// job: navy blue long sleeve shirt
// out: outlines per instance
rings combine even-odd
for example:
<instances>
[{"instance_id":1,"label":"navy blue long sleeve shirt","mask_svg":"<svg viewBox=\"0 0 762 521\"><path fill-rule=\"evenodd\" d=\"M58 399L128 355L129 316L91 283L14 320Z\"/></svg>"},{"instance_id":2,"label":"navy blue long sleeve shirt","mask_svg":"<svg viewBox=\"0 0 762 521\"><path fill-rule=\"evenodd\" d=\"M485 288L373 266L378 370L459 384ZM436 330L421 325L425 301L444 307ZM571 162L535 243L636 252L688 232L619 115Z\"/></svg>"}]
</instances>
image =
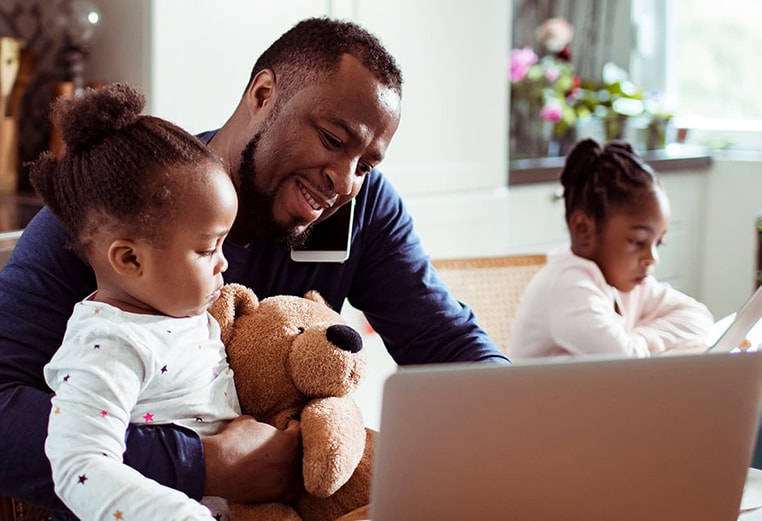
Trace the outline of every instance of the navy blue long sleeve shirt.
<instances>
[{"instance_id":1,"label":"navy blue long sleeve shirt","mask_svg":"<svg viewBox=\"0 0 762 521\"><path fill-rule=\"evenodd\" d=\"M362 311L383 340L393 358L399 365L464 361L509 362L477 324L472 311L454 299L433 270L414 231L412 220L397 193L379 171L370 171L357 198L350 256L345 263L298 263L291 260L289 251L280 245L254 237L246 247L227 241L223 247L230 266L225 274L226 282L238 282L253 288L260 298L280 294L301 295L316 288L336 310L340 310L345 299ZM66 249L66 234L46 207L34 218L24 232L5 268L0 273L0 448L0 494L18 497L55 510L63 508L53 491L49 465L43 450L50 407L50 392L43 379L43 368L60 344L73 305L95 290L95 279L89 265ZM203 448L196 434L170 426L132 427L128 430L125 462L145 475L199 499L203 494L204 482Z\"/></svg>"}]
</instances>

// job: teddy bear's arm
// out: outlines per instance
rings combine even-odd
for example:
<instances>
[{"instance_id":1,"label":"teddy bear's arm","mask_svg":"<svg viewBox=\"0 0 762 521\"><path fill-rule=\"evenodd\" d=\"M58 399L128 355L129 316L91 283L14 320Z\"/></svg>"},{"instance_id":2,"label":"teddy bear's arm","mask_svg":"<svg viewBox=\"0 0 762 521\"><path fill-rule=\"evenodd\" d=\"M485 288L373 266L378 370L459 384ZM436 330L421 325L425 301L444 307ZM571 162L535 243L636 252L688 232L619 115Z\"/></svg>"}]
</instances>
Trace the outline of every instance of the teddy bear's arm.
<instances>
[{"instance_id":1,"label":"teddy bear's arm","mask_svg":"<svg viewBox=\"0 0 762 521\"><path fill-rule=\"evenodd\" d=\"M311 400L304 408L301 415L301 426L303 446L303 472L305 488L309 493L319 497L328 497L346 483L354 471L363 455L366 437L364 423L361 412L355 402L350 398L329 397Z\"/></svg>"}]
</instances>

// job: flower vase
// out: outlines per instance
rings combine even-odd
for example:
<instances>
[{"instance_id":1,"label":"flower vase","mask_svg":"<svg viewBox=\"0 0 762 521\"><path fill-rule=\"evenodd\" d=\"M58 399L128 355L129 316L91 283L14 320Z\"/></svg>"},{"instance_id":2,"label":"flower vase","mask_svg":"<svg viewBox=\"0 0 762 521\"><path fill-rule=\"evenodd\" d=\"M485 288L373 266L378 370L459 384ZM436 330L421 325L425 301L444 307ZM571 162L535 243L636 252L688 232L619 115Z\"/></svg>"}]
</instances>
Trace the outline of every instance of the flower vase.
<instances>
[{"instance_id":1,"label":"flower vase","mask_svg":"<svg viewBox=\"0 0 762 521\"><path fill-rule=\"evenodd\" d=\"M510 159L515 159L547 157L552 136L553 124L540 118L540 112L543 104L539 101L534 103L526 99L512 100L510 111Z\"/></svg>"},{"instance_id":2,"label":"flower vase","mask_svg":"<svg viewBox=\"0 0 762 521\"><path fill-rule=\"evenodd\" d=\"M669 116L653 116L647 127L648 131L648 135L647 146L649 150L656 150L665 148L667 141L667 134L671 119Z\"/></svg>"},{"instance_id":3,"label":"flower vase","mask_svg":"<svg viewBox=\"0 0 762 521\"><path fill-rule=\"evenodd\" d=\"M554 132L554 136L549 145L548 155L552 157L557 156L563 157L567 155L569 151L573 148L577 141L577 135L576 128L574 126L567 128L566 132L560 133Z\"/></svg>"}]
</instances>

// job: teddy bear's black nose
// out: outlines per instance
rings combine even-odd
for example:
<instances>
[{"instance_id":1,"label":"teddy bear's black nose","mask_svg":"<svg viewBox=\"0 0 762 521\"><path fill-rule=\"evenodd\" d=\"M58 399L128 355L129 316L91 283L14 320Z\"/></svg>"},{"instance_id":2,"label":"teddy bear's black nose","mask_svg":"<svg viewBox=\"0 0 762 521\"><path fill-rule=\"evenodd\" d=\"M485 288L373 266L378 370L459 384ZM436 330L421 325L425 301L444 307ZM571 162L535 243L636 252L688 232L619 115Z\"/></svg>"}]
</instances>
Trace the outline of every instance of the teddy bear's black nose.
<instances>
[{"instance_id":1,"label":"teddy bear's black nose","mask_svg":"<svg viewBox=\"0 0 762 521\"><path fill-rule=\"evenodd\" d=\"M342 350L354 353L359 352L363 346L361 335L354 329L346 325L339 324L328 327L326 334L328 340Z\"/></svg>"}]
</instances>

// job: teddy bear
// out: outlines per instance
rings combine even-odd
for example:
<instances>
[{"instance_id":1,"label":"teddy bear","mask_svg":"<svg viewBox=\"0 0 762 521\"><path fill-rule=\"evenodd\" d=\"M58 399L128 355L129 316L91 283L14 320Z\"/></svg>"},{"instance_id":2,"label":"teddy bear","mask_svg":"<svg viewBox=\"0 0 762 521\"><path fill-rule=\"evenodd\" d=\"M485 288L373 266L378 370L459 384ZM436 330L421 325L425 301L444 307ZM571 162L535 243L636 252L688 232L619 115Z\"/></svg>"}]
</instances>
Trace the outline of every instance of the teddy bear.
<instances>
[{"instance_id":1,"label":"teddy bear","mask_svg":"<svg viewBox=\"0 0 762 521\"><path fill-rule=\"evenodd\" d=\"M230 504L230 516L233 521L267 520L272 521L332 521L369 503L374 431L365 427L360 409L350 396L365 375L367 360L360 334L346 323L341 315L334 311L315 290L302 297L279 295L260 300L252 290L244 286L232 283L224 286L220 297L209 310L220 325L222 337L233 372L242 412L282 430L292 417L301 420L304 490L294 503Z\"/></svg>"}]
</instances>

